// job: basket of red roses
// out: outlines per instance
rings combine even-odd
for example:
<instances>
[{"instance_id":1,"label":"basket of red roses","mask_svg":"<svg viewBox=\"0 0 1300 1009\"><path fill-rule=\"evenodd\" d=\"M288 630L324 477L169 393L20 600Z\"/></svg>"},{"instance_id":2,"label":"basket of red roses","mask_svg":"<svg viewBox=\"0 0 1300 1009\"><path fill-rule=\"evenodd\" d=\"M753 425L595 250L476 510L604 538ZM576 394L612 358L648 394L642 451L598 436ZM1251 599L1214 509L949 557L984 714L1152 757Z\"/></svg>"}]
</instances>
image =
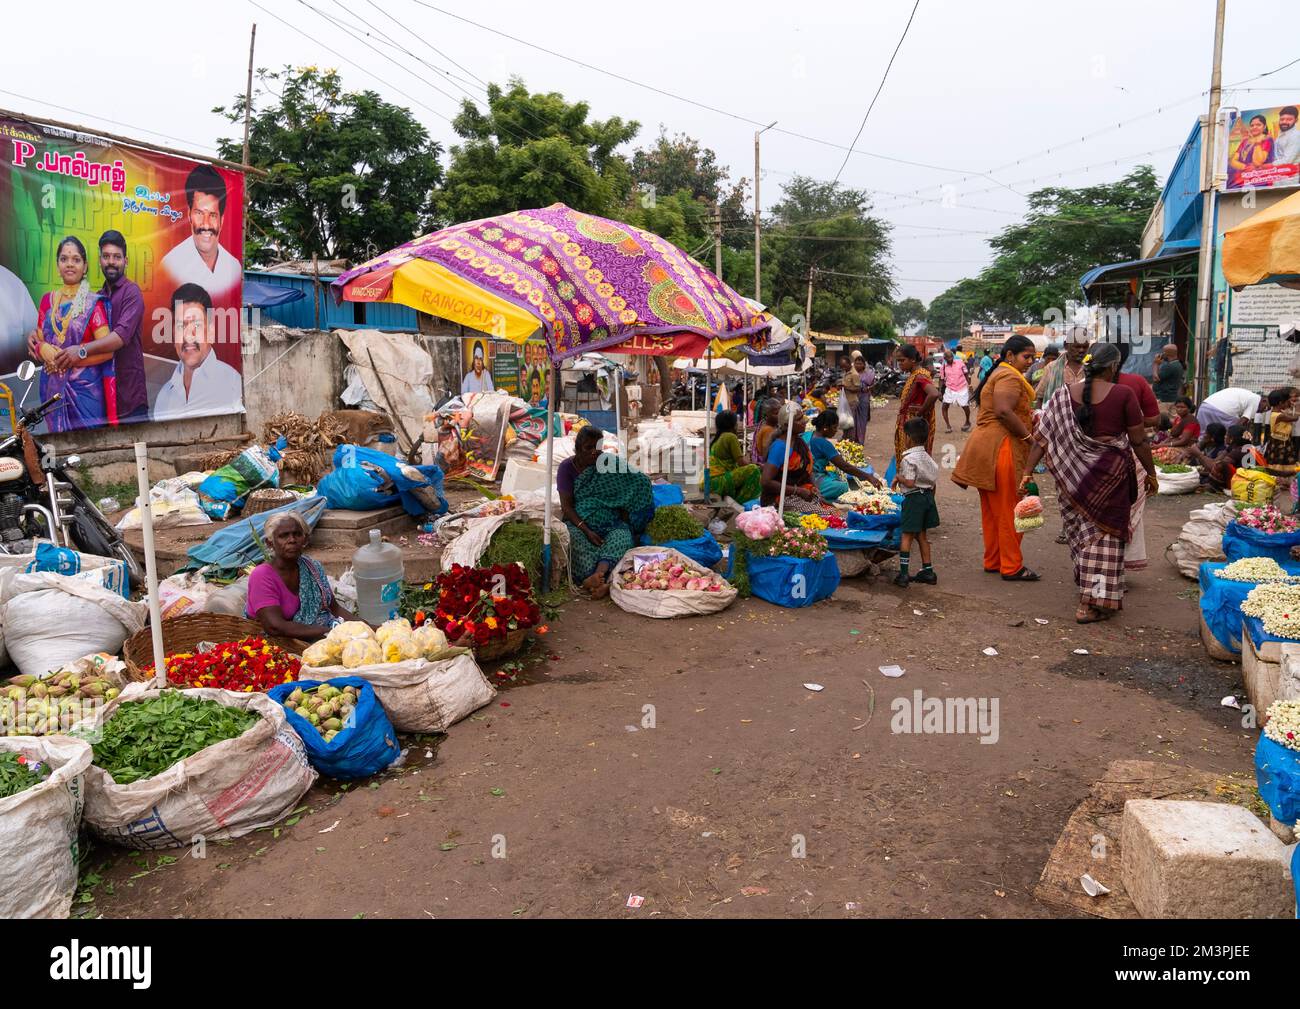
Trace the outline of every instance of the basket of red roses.
<instances>
[{"instance_id":1,"label":"basket of red roses","mask_svg":"<svg viewBox=\"0 0 1300 1009\"><path fill-rule=\"evenodd\" d=\"M454 565L435 580L430 599L425 607L415 610L410 617L416 626L431 621L446 634L449 644L472 648L479 662L491 661L514 654L522 647L529 629L538 624L541 618L540 608L533 597L530 579L525 568L517 563L478 568Z\"/></svg>"}]
</instances>

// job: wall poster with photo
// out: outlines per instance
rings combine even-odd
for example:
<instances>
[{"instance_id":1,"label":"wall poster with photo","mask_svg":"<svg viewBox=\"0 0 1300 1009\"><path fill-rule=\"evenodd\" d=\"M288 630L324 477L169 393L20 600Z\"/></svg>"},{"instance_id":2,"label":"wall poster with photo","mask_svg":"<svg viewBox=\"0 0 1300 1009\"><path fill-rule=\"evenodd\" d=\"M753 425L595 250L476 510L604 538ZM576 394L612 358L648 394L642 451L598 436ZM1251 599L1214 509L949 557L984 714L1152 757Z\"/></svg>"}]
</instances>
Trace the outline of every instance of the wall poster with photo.
<instances>
[{"instance_id":1,"label":"wall poster with photo","mask_svg":"<svg viewBox=\"0 0 1300 1009\"><path fill-rule=\"evenodd\" d=\"M163 421L243 412L241 332L244 178L242 172L25 118L0 118L0 379L24 408L60 395L61 403L38 431L64 432L154 420ZM30 387L13 374L26 357L39 366Z\"/></svg>"}]
</instances>

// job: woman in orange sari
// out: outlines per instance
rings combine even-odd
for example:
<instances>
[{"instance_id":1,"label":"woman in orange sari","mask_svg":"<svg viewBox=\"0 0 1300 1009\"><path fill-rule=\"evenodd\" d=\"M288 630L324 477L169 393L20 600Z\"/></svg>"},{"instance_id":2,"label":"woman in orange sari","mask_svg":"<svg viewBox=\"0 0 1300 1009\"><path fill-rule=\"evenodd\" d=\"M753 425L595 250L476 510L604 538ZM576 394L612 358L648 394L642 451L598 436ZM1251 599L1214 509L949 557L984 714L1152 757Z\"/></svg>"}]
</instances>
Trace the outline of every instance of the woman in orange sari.
<instances>
[{"instance_id":1,"label":"woman in orange sari","mask_svg":"<svg viewBox=\"0 0 1300 1009\"><path fill-rule=\"evenodd\" d=\"M905 423L914 417L922 417L929 425L929 433L925 446L927 454L932 453L936 418L936 404L940 397L940 392L932 377L922 364L921 354L916 347L910 344L903 344L897 351L897 365L908 377L900 393L900 404L897 416L895 438L895 465L911 445L903 430Z\"/></svg>"},{"instance_id":2,"label":"woman in orange sari","mask_svg":"<svg viewBox=\"0 0 1300 1009\"><path fill-rule=\"evenodd\" d=\"M1035 347L1027 337L1016 335L1009 338L999 352L999 363L989 372L973 396L978 407L976 426L963 450L951 479L963 488L974 486L979 490L985 554L983 564L986 573L999 573L1007 581L1038 581L1040 575L1024 566L1020 545L1023 534L1016 532L1014 510L1020 498L1019 487L1030 451L1032 406L1036 392L1023 375L1034 362Z\"/></svg>"}]
</instances>

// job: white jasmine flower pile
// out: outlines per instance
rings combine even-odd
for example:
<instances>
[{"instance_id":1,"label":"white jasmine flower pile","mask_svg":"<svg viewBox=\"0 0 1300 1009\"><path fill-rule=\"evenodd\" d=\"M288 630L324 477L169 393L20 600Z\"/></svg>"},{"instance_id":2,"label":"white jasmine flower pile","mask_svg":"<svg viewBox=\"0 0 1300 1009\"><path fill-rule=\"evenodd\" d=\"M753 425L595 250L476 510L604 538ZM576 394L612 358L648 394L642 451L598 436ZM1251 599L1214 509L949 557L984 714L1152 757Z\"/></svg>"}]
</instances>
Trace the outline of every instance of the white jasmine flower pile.
<instances>
[{"instance_id":1,"label":"white jasmine flower pile","mask_svg":"<svg viewBox=\"0 0 1300 1009\"><path fill-rule=\"evenodd\" d=\"M837 503L850 506L856 511L866 514L891 514L900 511L899 506L887 492L865 488L847 491L837 499Z\"/></svg>"},{"instance_id":2,"label":"white jasmine flower pile","mask_svg":"<svg viewBox=\"0 0 1300 1009\"><path fill-rule=\"evenodd\" d=\"M1249 592L1241 606L1241 612L1245 615L1260 618L1267 633L1289 639L1300 639L1300 585L1278 582L1267 582L1257 586Z\"/></svg>"},{"instance_id":3,"label":"white jasmine flower pile","mask_svg":"<svg viewBox=\"0 0 1300 1009\"><path fill-rule=\"evenodd\" d=\"M1294 750L1300 750L1300 700L1279 700L1270 705L1267 711L1267 722L1264 727L1264 732L1267 737L1280 744Z\"/></svg>"},{"instance_id":4,"label":"white jasmine flower pile","mask_svg":"<svg viewBox=\"0 0 1300 1009\"><path fill-rule=\"evenodd\" d=\"M1235 561L1216 571L1217 577L1228 580L1259 583L1297 581L1296 577L1291 575L1274 559L1267 557L1250 557Z\"/></svg>"}]
</instances>

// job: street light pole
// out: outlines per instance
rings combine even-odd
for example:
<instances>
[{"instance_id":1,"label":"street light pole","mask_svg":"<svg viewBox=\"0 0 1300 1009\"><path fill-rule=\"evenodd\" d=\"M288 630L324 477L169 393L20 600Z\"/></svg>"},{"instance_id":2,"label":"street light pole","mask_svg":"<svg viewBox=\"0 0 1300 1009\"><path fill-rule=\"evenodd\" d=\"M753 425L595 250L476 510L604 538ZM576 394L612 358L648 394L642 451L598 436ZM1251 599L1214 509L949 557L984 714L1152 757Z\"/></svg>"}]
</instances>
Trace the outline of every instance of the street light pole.
<instances>
[{"instance_id":1,"label":"street light pole","mask_svg":"<svg viewBox=\"0 0 1300 1009\"><path fill-rule=\"evenodd\" d=\"M760 191L760 138L762 133L776 125L776 120L754 134L754 210L755 269L754 300L761 303L761 214Z\"/></svg>"},{"instance_id":2,"label":"street light pole","mask_svg":"<svg viewBox=\"0 0 1300 1009\"><path fill-rule=\"evenodd\" d=\"M1195 399L1199 402L1208 392L1208 347L1211 331L1210 306L1213 283L1214 244L1217 228L1215 217L1217 191L1215 187L1217 122L1221 98L1221 68L1226 0L1217 0L1215 32L1208 117L1201 136L1203 160L1203 195L1201 241L1198 259L1198 298L1196 320L1195 356L1193 360L1193 386Z\"/></svg>"}]
</instances>

